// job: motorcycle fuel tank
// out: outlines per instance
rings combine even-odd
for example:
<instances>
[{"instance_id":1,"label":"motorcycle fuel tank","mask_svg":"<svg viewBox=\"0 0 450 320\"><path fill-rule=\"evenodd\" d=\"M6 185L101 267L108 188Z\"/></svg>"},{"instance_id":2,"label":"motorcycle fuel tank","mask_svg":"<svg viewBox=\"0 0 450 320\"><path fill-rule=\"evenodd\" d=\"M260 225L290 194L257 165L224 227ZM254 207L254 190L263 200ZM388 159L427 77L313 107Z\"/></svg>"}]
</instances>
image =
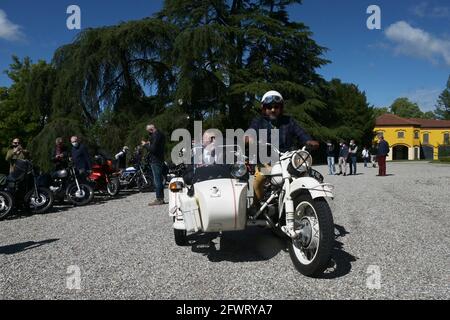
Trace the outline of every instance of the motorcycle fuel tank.
<instances>
[{"instance_id":1,"label":"motorcycle fuel tank","mask_svg":"<svg viewBox=\"0 0 450 320\"><path fill-rule=\"evenodd\" d=\"M56 176L59 178L66 178L68 175L68 171L64 169L62 170L60 170L56 172Z\"/></svg>"},{"instance_id":2,"label":"motorcycle fuel tank","mask_svg":"<svg viewBox=\"0 0 450 320\"><path fill-rule=\"evenodd\" d=\"M200 214L204 233L205 232L233 231L245 229L247 217L246 218L247 198L247 183L243 183L233 179L215 179L199 182L194 184L195 196L197 199L200 209Z\"/></svg>"}]
</instances>

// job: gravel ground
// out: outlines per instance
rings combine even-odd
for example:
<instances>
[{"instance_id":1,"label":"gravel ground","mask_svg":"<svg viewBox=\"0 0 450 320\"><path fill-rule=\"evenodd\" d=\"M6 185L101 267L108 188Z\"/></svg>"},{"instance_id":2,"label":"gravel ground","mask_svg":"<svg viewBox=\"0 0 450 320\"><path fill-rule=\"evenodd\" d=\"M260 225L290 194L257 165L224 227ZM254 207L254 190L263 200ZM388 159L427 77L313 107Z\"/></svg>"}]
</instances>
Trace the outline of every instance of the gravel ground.
<instances>
[{"instance_id":1,"label":"gravel ground","mask_svg":"<svg viewBox=\"0 0 450 320\"><path fill-rule=\"evenodd\" d=\"M327 182L335 184L335 199L329 201L335 218L336 240L333 255L334 264L321 279L311 279L303 276L294 269L284 243L266 230L255 228L240 232L197 236L190 236L191 245L178 248L174 242L171 221L167 214L167 205L151 209L146 204L154 198L154 194L122 193L120 198L107 201L99 201L85 208L57 207L52 213L23 217L13 217L0 223L0 299L342 299L450 299L449 278L450 166L417 162L405 163L388 163L388 177L376 177L377 169L359 167L360 174L353 176L327 176L327 167L321 166L316 168L324 174ZM74 280L79 273L81 282Z\"/></svg>"}]
</instances>

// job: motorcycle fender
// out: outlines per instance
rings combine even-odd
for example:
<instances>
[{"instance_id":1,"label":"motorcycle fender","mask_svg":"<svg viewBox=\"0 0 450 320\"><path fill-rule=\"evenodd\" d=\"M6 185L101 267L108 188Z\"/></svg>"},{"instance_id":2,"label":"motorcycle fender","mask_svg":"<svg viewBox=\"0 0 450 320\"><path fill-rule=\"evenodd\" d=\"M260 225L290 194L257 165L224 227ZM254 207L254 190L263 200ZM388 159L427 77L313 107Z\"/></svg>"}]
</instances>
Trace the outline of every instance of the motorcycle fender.
<instances>
[{"instance_id":1,"label":"motorcycle fender","mask_svg":"<svg viewBox=\"0 0 450 320\"><path fill-rule=\"evenodd\" d=\"M304 190L308 191L313 199L321 197L334 199L334 196L332 192L333 186L326 184L322 184L315 179L310 177L304 177L294 180L290 186L290 194L292 198L298 193Z\"/></svg>"}]
</instances>

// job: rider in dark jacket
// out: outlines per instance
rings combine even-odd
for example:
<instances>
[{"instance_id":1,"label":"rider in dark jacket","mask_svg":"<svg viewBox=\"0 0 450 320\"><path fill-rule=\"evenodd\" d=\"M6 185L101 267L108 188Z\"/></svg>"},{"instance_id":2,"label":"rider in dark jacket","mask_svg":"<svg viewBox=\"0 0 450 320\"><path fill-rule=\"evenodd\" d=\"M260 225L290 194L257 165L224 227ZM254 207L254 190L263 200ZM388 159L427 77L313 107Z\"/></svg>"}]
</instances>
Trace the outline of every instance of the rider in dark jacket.
<instances>
[{"instance_id":1,"label":"rider in dark jacket","mask_svg":"<svg viewBox=\"0 0 450 320\"><path fill-rule=\"evenodd\" d=\"M259 130L267 130L267 143L276 143L276 141L272 141L271 133L271 129L279 129L279 138L278 145L281 152L285 152L291 149L294 145L294 139L297 139L300 144L304 145L308 145L314 148L318 148L319 144L317 141L312 140L311 136L306 133L304 129L300 127L296 121L291 117L283 114L284 102L283 98L279 92L275 91L270 91L264 94L261 103L262 114L253 120L250 125L250 129L256 130L258 142L260 139L259 134ZM262 199L265 176L261 174L261 170L270 170L270 166L267 164L261 164L257 166L255 174L254 186L256 205ZM254 141L248 141L251 143L257 143Z\"/></svg>"},{"instance_id":2,"label":"rider in dark jacket","mask_svg":"<svg viewBox=\"0 0 450 320\"><path fill-rule=\"evenodd\" d=\"M90 171L91 169L91 162L87 149L84 145L79 143L78 137L74 136L71 139L72 148L71 153L72 160L75 168L79 170L80 170L80 172Z\"/></svg>"}]
</instances>

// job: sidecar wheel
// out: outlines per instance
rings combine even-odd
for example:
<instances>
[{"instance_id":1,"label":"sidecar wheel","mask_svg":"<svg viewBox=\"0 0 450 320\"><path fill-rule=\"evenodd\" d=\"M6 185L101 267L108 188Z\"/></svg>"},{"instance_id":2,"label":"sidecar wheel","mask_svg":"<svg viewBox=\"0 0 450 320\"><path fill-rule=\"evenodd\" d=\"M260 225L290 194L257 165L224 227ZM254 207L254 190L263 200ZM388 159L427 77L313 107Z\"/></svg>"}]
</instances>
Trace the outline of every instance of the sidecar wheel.
<instances>
[{"instance_id":1,"label":"sidecar wheel","mask_svg":"<svg viewBox=\"0 0 450 320\"><path fill-rule=\"evenodd\" d=\"M187 244L187 234L186 230L182 230L174 229L174 233L175 243L179 246L183 246Z\"/></svg>"},{"instance_id":2,"label":"sidecar wheel","mask_svg":"<svg viewBox=\"0 0 450 320\"><path fill-rule=\"evenodd\" d=\"M295 209L295 218L294 227L296 231L302 230L302 235L296 240L288 239L289 254L294 265L299 272L308 277L317 277L322 275L323 271L328 267L331 256L331 252L334 239L334 224L331 210L327 202L324 198L319 198L313 199L308 195L303 194L294 199Z\"/></svg>"}]
</instances>

